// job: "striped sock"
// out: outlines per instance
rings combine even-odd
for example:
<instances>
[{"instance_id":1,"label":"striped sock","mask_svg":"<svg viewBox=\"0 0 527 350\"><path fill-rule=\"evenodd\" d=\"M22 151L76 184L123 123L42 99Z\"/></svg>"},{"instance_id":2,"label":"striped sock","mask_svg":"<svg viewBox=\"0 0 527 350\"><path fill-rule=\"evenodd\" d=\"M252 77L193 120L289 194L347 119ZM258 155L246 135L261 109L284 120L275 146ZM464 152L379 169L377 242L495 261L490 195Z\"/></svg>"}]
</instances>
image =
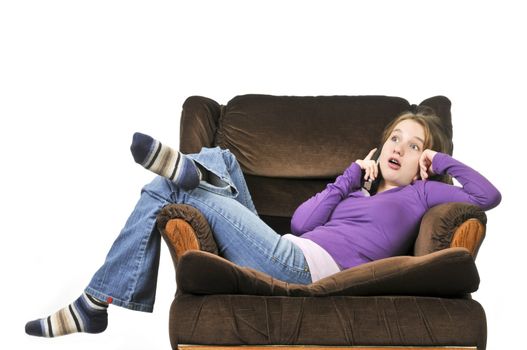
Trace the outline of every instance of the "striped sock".
<instances>
[{"instance_id":1,"label":"striped sock","mask_svg":"<svg viewBox=\"0 0 527 350\"><path fill-rule=\"evenodd\" d=\"M28 322L25 327L26 334L43 337L55 337L79 332L94 333L99 333L104 331L107 326L107 312L108 304L102 302L92 297L84 292L79 298L69 305L53 314L47 317Z\"/></svg>"},{"instance_id":2,"label":"striped sock","mask_svg":"<svg viewBox=\"0 0 527 350\"><path fill-rule=\"evenodd\" d=\"M141 165L147 169L172 181L181 188L185 190L190 190L196 188L199 184L201 177L201 172L192 159L181 153L167 146L147 135L136 132L133 136L131 151L134 158L135 162Z\"/></svg>"}]
</instances>

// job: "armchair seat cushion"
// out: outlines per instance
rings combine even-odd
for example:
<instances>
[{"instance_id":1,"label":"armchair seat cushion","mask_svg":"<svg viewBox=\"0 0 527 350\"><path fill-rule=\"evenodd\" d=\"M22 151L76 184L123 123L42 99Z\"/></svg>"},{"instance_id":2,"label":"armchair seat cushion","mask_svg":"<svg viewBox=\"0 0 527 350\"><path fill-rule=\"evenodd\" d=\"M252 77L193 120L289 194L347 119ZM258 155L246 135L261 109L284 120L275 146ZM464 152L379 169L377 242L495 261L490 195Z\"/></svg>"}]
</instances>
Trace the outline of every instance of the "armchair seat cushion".
<instances>
[{"instance_id":1,"label":"armchair seat cushion","mask_svg":"<svg viewBox=\"0 0 527 350\"><path fill-rule=\"evenodd\" d=\"M468 250L461 248L450 248L419 257L409 256L399 256L384 259L361 265L335 274L308 285L290 284L273 278L266 274L250 268L241 267L218 256L201 251L189 251L182 256L178 265L176 276L178 288L184 293L199 294L237 294L271 296L307 297L342 296L407 295L421 296L420 295L443 297L458 296L477 291L479 284L479 276L473 259Z\"/></svg>"}]
</instances>

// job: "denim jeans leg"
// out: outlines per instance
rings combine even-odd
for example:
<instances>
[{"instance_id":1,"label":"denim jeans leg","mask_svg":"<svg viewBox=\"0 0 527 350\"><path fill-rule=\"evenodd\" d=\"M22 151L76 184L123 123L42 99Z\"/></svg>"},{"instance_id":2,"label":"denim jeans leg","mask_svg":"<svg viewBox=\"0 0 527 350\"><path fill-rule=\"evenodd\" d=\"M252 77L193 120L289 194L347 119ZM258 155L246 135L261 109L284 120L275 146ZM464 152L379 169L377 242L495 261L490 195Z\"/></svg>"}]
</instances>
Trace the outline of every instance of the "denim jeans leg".
<instances>
[{"instance_id":1,"label":"denim jeans leg","mask_svg":"<svg viewBox=\"0 0 527 350\"><path fill-rule=\"evenodd\" d=\"M191 205L199 209L207 219L211 227L221 255L227 259L239 265L250 267L269 274L276 278L289 282L306 284L311 282L311 276L304 257L300 249L290 241L283 238L258 217L240 166L235 157L230 151L215 147L201 150L200 154L188 155L193 159L215 175L222 181L210 183L202 182L199 187L190 192L176 191L174 201Z\"/></svg>"},{"instance_id":2,"label":"denim jeans leg","mask_svg":"<svg viewBox=\"0 0 527 350\"><path fill-rule=\"evenodd\" d=\"M96 298L134 310L152 312L155 299L160 250L160 235L156 228L156 216L163 207L171 203L189 204L197 208L204 214L212 228L221 253L226 258L240 265L254 268L288 282L306 284L311 282L311 277L301 250L288 240L284 239L258 217L242 172L234 155L228 151L217 148L204 148L197 154L187 155L215 175L211 183L202 181L197 189L189 191L180 190L175 184L163 177L157 177L149 184L143 187L140 198L124 227L112 246L103 265L94 275L85 291Z\"/></svg>"},{"instance_id":3,"label":"denim jeans leg","mask_svg":"<svg viewBox=\"0 0 527 350\"><path fill-rule=\"evenodd\" d=\"M156 216L165 205L170 204L171 187L166 185L159 187L156 192L147 191L148 185L142 189L140 198L122 230L112 246L103 265L94 275L85 291L89 294L101 300L110 302L116 305L139 311L152 312L155 298L160 252L160 236L156 227ZM162 177L157 177L152 183L163 185Z\"/></svg>"},{"instance_id":4,"label":"denim jeans leg","mask_svg":"<svg viewBox=\"0 0 527 350\"><path fill-rule=\"evenodd\" d=\"M311 277L307 263L301 250L289 240L283 238L251 211L240 203L227 195L221 195L213 194L200 186L190 192L178 191L174 192L178 203L184 203L199 209L208 221L219 249L219 254L225 258L241 266L250 267L268 274L278 279L291 283L311 284Z\"/></svg>"}]
</instances>

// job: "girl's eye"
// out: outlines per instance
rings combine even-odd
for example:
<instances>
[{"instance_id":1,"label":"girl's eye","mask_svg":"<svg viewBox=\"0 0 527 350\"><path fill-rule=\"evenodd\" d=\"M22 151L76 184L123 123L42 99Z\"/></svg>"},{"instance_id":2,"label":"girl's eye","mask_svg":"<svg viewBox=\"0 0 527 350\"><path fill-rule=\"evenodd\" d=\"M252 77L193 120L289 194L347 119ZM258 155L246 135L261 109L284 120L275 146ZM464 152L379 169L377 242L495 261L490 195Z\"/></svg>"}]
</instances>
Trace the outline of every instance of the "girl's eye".
<instances>
[{"instance_id":1,"label":"girl's eye","mask_svg":"<svg viewBox=\"0 0 527 350\"><path fill-rule=\"evenodd\" d=\"M418 151L420 150L419 146L415 144L413 144L410 146L413 150Z\"/></svg>"},{"instance_id":2,"label":"girl's eye","mask_svg":"<svg viewBox=\"0 0 527 350\"><path fill-rule=\"evenodd\" d=\"M395 142L396 141L398 140L398 137L396 136L392 136L391 140Z\"/></svg>"}]
</instances>

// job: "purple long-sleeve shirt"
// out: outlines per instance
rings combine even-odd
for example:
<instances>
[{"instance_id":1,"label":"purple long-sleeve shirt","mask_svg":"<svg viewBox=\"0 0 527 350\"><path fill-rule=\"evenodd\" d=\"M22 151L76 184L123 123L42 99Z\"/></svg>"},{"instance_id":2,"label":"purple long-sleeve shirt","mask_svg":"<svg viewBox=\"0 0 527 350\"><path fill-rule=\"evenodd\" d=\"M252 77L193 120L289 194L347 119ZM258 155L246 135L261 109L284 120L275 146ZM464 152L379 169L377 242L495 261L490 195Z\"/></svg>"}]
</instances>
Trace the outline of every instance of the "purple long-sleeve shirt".
<instances>
[{"instance_id":1,"label":"purple long-sleeve shirt","mask_svg":"<svg viewBox=\"0 0 527 350\"><path fill-rule=\"evenodd\" d=\"M371 261L392 256L406 254L415 240L421 218L429 208L442 203L453 202L464 202L474 204L486 211L500 204L501 194L488 180L476 171L446 154L438 152L433 159L432 170L437 174L448 174L455 178L463 187L458 187L435 181L416 181L409 185L395 188L382 192L370 197L364 195L360 188L361 168L357 163L352 163L335 182L327 185L326 189L307 200L296 209L291 222L291 231L295 235L312 240L326 250L343 270L348 268Z\"/></svg>"}]
</instances>

